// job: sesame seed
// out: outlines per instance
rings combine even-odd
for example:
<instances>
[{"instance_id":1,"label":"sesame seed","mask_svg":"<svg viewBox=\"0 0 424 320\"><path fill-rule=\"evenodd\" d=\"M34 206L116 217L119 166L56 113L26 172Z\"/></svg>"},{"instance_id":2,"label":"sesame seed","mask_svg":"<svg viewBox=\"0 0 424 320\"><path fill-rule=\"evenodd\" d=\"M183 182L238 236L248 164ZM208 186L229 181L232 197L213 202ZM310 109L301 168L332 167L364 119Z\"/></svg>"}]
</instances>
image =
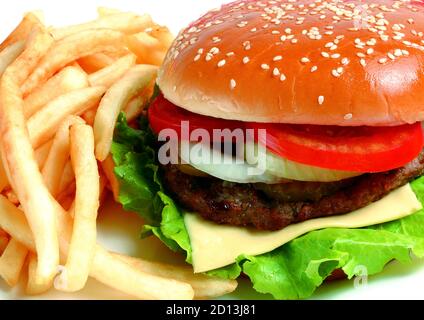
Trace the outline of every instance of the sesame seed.
<instances>
[{"instance_id":1,"label":"sesame seed","mask_svg":"<svg viewBox=\"0 0 424 320\"><path fill-rule=\"evenodd\" d=\"M291 42L293 44L295 44L299 41L296 39L292 39Z\"/></svg>"},{"instance_id":2,"label":"sesame seed","mask_svg":"<svg viewBox=\"0 0 424 320\"><path fill-rule=\"evenodd\" d=\"M310 59L306 57L304 57L300 59L301 63L305 63L305 64L310 62Z\"/></svg>"},{"instance_id":3,"label":"sesame seed","mask_svg":"<svg viewBox=\"0 0 424 320\"><path fill-rule=\"evenodd\" d=\"M285 31L286 34L291 34L292 32L293 31L289 28L286 28Z\"/></svg>"},{"instance_id":4,"label":"sesame seed","mask_svg":"<svg viewBox=\"0 0 424 320\"><path fill-rule=\"evenodd\" d=\"M233 56L236 54L233 52L228 52L226 55L228 57Z\"/></svg>"},{"instance_id":5,"label":"sesame seed","mask_svg":"<svg viewBox=\"0 0 424 320\"><path fill-rule=\"evenodd\" d=\"M261 64L261 68L264 70L269 70L270 69L269 65L264 63L265 64Z\"/></svg>"},{"instance_id":6,"label":"sesame seed","mask_svg":"<svg viewBox=\"0 0 424 320\"><path fill-rule=\"evenodd\" d=\"M321 96L318 97L318 101L319 105L322 105L324 103L325 99L325 97L321 95Z\"/></svg>"},{"instance_id":7,"label":"sesame seed","mask_svg":"<svg viewBox=\"0 0 424 320\"><path fill-rule=\"evenodd\" d=\"M340 58L342 56L338 53L334 53L336 54L332 54L331 57L331 58L336 59Z\"/></svg>"},{"instance_id":8,"label":"sesame seed","mask_svg":"<svg viewBox=\"0 0 424 320\"><path fill-rule=\"evenodd\" d=\"M360 64L364 67L366 67L367 64L365 59L361 58L363 59L360 59Z\"/></svg>"},{"instance_id":9,"label":"sesame seed","mask_svg":"<svg viewBox=\"0 0 424 320\"><path fill-rule=\"evenodd\" d=\"M222 60L220 60L217 65L218 67L222 67L226 64L226 60L224 59Z\"/></svg>"},{"instance_id":10,"label":"sesame seed","mask_svg":"<svg viewBox=\"0 0 424 320\"><path fill-rule=\"evenodd\" d=\"M311 69L311 71L312 73L318 70L318 67L317 66L313 66Z\"/></svg>"},{"instance_id":11,"label":"sesame seed","mask_svg":"<svg viewBox=\"0 0 424 320\"><path fill-rule=\"evenodd\" d=\"M210 53L207 53L205 59L206 61L210 61L213 57L214 56Z\"/></svg>"},{"instance_id":12,"label":"sesame seed","mask_svg":"<svg viewBox=\"0 0 424 320\"><path fill-rule=\"evenodd\" d=\"M332 75L335 77L340 77L340 75L336 69L333 69L332 71Z\"/></svg>"},{"instance_id":13,"label":"sesame seed","mask_svg":"<svg viewBox=\"0 0 424 320\"><path fill-rule=\"evenodd\" d=\"M280 75L280 72L278 68L274 68L273 71L273 75L276 76L276 77Z\"/></svg>"},{"instance_id":14,"label":"sesame seed","mask_svg":"<svg viewBox=\"0 0 424 320\"><path fill-rule=\"evenodd\" d=\"M250 60L250 58L246 56L245 56L242 61L243 61L243 64L247 64Z\"/></svg>"},{"instance_id":15,"label":"sesame seed","mask_svg":"<svg viewBox=\"0 0 424 320\"><path fill-rule=\"evenodd\" d=\"M396 57L399 57L403 55L402 50L400 49L395 49L394 54Z\"/></svg>"},{"instance_id":16,"label":"sesame seed","mask_svg":"<svg viewBox=\"0 0 424 320\"><path fill-rule=\"evenodd\" d=\"M281 74L280 78L280 82L281 80L282 82L286 80L286 76L283 74Z\"/></svg>"},{"instance_id":17,"label":"sesame seed","mask_svg":"<svg viewBox=\"0 0 424 320\"><path fill-rule=\"evenodd\" d=\"M197 54L194 59L194 61L198 61L201 57L201 55L199 54Z\"/></svg>"},{"instance_id":18,"label":"sesame seed","mask_svg":"<svg viewBox=\"0 0 424 320\"><path fill-rule=\"evenodd\" d=\"M235 80L233 79L231 79L230 82L230 89L233 90L236 86L237 85Z\"/></svg>"},{"instance_id":19,"label":"sesame seed","mask_svg":"<svg viewBox=\"0 0 424 320\"><path fill-rule=\"evenodd\" d=\"M377 61L381 64L383 64L387 62L387 58L381 58Z\"/></svg>"},{"instance_id":20,"label":"sesame seed","mask_svg":"<svg viewBox=\"0 0 424 320\"><path fill-rule=\"evenodd\" d=\"M344 65L350 64L348 63L350 62L348 58L347 59L346 57L342 59L341 63Z\"/></svg>"},{"instance_id":21,"label":"sesame seed","mask_svg":"<svg viewBox=\"0 0 424 320\"><path fill-rule=\"evenodd\" d=\"M394 54L393 54L390 52L387 54L388 56L391 60L395 60L395 58Z\"/></svg>"},{"instance_id":22,"label":"sesame seed","mask_svg":"<svg viewBox=\"0 0 424 320\"><path fill-rule=\"evenodd\" d=\"M279 61L283 59L284 58L280 55L276 56L273 58L273 61Z\"/></svg>"},{"instance_id":23,"label":"sesame seed","mask_svg":"<svg viewBox=\"0 0 424 320\"><path fill-rule=\"evenodd\" d=\"M329 53L325 52L321 52L321 55L326 58L329 58L330 57Z\"/></svg>"},{"instance_id":24,"label":"sesame seed","mask_svg":"<svg viewBox=\"0 0 424 320\"><path fill-rule=\"evenodd\" d=\"M353 115L350 113L349 113L344 116L344 120L348 120L352 119Z\"/></svg>"},{"instance_id":25,"label":"sesame seed","mask_svg":"<svg viewBox=\"0 0 424 320\"><path fill-rule=\"evenodd\" d=\"M369 55L373 54L374 50L375 49L369 48L367 50L367 54Z\"/></svg>"}]
</instances>

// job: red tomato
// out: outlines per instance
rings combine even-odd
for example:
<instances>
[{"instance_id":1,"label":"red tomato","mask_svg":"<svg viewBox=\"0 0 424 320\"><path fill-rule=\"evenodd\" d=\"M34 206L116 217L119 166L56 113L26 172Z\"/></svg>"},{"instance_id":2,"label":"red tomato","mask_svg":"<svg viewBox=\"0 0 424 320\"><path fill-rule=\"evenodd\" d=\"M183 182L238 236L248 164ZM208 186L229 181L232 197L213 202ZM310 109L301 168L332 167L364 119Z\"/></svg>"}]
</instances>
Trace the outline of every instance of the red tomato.
<instances>
[{"instance_id":1,"label":"red tomato","mask_svg":"<svg viewBox=\"0 0 424 320\"><path fill-rule=\"evenodd\" d=\"M327 126L301 125L248 123L246 128L259 129L266 129L266 140L259 138L260 143L266 144L267 149L284 158L300 163L329 169L359 172L382 172L401 167L418 156L423 147L423 135L421 123L410 124L391 127L349 127Z\"/></svg>"},{"instance_id":2,"label":"red tomato","mask_svg":"<svg viewBox=\"0 0 424 320\"><path fill-rule=\"evenodd\" d=\"M176 106L166 99L161 95L159 95L150 106L148 110L149 123L153 131L157 134L164 129L174 129L178 134L179 138L181 138L181 121L189 121L189 133L196 129L204 129L208 131L212 140L213 134L213 129L228 129L233 130L239 128L244 129L244 122L225 120L201 115L190 112L182 108Z\"/></svg>"},{"instance_id":3,"label":"red tomato","mask_svg":"<svg viewBox=\"0 0 424 320\"><path fill-rule=\"evenodd\" d=\"M164 129L174 129L181 139L181 121L189 121L189 132L202 128L207 130L212 137L213 129L254 129L257 133L257 129L266 129L266 139L259 138L259 142L265 144L268 150L284 158L297 162L317 167L338 170L361 172L382 172L403 166L415 158L421 152L424 142L422 129L420 123L390 127L349 127L253 123L225 120L196 114L176 106L167 100L163 96L159 96L149 107L148 114L150 125L153 131L157 133Z\"/></svg>"}]
</instances>

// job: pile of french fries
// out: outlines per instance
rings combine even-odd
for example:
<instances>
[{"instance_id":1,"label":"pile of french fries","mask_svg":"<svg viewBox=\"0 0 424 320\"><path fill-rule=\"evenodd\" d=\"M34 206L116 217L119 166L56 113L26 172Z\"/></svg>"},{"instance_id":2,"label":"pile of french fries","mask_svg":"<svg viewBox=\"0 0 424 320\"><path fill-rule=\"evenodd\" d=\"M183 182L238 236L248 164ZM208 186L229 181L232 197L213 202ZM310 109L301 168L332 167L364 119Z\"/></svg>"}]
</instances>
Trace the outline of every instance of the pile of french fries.
<instances>
[{"instance_id":1,"label":"pile of french fries","mask_svg":"<svg viewBox=\"0 0 424 320\"><path fill-rule=\"evenodd\" d=\"M155 24L149 15L140 15L101 8L97 20L64 28L47 27L38 13L33 12L26 14L21 22L0 46L0 246L0 276L10 287L17 286L23 273L27 272L26 293L40 294L52 288L66 292L76 292L85 287L88 276L136 298L145 299L184 299L217 297L234 290L238 283L194 274L190 266L177 266L147 261L108 251L96 242L96 220L99 208L106 197L107 190L112 190L115 199L119 193L119 185L113 171L113 162L110 152L115 125L120 112L125 112L129 122L136 120L151 97L158 67L173 39L167 28Z\"/></svg>"}]
</instances>

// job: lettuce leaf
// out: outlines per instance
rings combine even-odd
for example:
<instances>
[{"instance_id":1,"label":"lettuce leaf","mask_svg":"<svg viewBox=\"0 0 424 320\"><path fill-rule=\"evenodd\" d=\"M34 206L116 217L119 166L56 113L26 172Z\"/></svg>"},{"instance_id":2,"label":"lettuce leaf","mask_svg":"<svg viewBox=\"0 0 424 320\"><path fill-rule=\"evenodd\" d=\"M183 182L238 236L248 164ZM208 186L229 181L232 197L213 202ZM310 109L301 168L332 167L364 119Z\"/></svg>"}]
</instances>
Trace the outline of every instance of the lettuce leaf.
<instances>
[{"instance_id":1,"label":"lettuce leaf","mask_svg":"<svg viewBox=\"0 0 424 320\"><path fill-rule=\"evenodd\" d=\"M394 259L404 263L409 262L411 252L419 257L424 257L424 209L414 214L399 220L361 229L339 229L331 228L311 232L292 241L268 253L257 256L241 255L233 265L208 272L211 276L234 279L244 272L251 279L253 286L258 292L271 294L277 299L296 299L310 297L318 286L335 270L341 268L349 278L356 276L372 275L382 271L385 265ZM187 261L191 263L191 249L189 237L184 224L183 212L166 193L161 183L154 151L155 141L145 119L141 119L140 130L131 129L126 123L125 118L121 115L116 129L112 152L116 166L115 172L121 184L119 200L127 210L138 212L148 223L143 230L143 237L153 234L163 241L170 249L187 253ZM424 177L412 182L412 187L420 201L424 204Z\"/></svg>"}]
</instances>

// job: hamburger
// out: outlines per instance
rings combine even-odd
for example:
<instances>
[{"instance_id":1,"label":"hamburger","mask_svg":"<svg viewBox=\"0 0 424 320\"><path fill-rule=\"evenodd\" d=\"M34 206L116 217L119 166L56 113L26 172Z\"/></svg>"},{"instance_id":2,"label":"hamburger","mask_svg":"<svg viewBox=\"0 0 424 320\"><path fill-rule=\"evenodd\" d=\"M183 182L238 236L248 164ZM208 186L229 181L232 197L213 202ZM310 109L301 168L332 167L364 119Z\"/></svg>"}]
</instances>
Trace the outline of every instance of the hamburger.
<instances>
[{"instance_id":1,"label":"hamburger","mask_svg":"<svg viewBox=\"0 0 424 320\"><path fill-rule=\"evenodd\" d=\"M271 294L278 299L307 298L332 274L341 271L348 278L377 274L390 260L409 261L411 252L418 257L424 256L424 178L423 134L421 124L424 117L424 8L423 2L383 0L367 1L279 0L257 1L246 0L229 3L207 13L180 32L168 52L158 75L156 95L137 129L130 128L121 115L116 131L112 151L121 188L119 199L126 209L138 212L146 219L143 235L156 235L172 250L184 253L196 272L233 279L246 274L258 292Z\"/></svg>"}]
</instances>

